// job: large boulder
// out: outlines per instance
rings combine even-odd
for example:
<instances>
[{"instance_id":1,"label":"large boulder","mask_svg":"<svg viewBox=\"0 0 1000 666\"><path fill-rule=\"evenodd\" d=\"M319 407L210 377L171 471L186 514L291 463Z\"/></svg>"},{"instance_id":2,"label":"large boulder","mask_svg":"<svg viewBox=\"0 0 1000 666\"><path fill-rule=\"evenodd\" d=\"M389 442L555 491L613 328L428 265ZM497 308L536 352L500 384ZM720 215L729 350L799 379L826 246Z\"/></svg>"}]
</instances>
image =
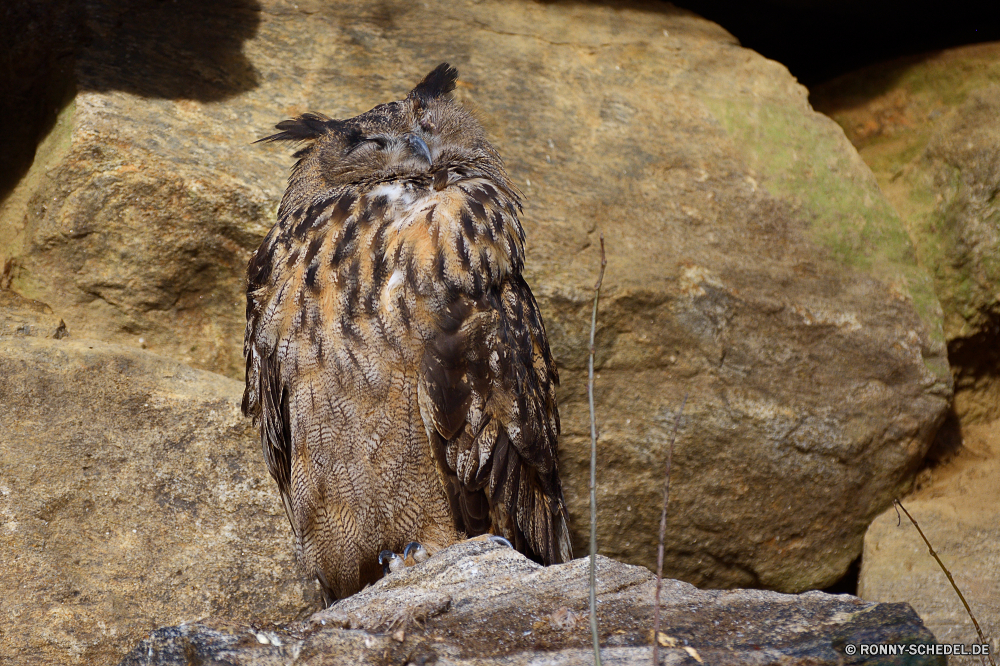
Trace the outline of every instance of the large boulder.
<instances>
[{"instance_id":1,"label":"large boulder","mask_svg":"<svg viewBox=\"0 0 1000 666\"><path fill-rule=\"evenodd\" d=\"M813 91L812 102L839 123L874 173L886 195L900 213L916 249L918 260L933 276L944 313L944 330L956 379L955 412L964 423L991 421L1000 417L1000 246L1000 134L1000 42L962 47L900 59L848 74Z\"/></svg>"},{"instance_id":2,"label":"large boulder","mask_svg":"<svg viewBox=\"0 0 1000 666\"><path fill-rule=\"evenodd\" d=\"M281 626L255 626L217 620L160 629L134 648L120 666L179 666L195 663L223 663L235 666L279 666L293 661L321 666L341 664L435 664L461 666L517 666L542 663L558 666L593 663L588 604L588 560L541 568L507 547L487 543L466 542L451 547L422 564L389 577L301 623ZM870 604L848 595L831 595L815 592L795 596L755 590L702 591L679 581L665 579L661 593L660 657L665 664L700 663L724 666L767 664L786 666L861 664L945 664L945 657L931 653L941 648L907 604ZM605 664L645 664L650 662L656 578L647 570L598 557L596 594L602 657ZM872 656L868 648L888 644L901 651L895 656Z\"/></svg>"},{"instance_id":3,"label":"large boulder","mask_svg":"<svg viewBox=\"0 0 1000 666\"><path fill-rule=\"evenodd\" d=\"M41 304L22 301L0 290L0 562L0 662L14 666L37 664L112 664L151 629L213 615L249 620L260 617L288 621L314 610L318 599L314 581L303 579L290 550L290 530L247 423L239 414L240 383L133 348L66 336L66 327Z\"/></svg>"},{"instance_id":4,"label":"large boulder","mask_svg":"<svg viewBox=\"0 0 1000 666\"><path fill-rule=\"evenodd\" d=\"M1000 204L996 196L1000 186L1000 43L986 43L913 56L865 68L813 90L811 98L816 107L836 119L872 169L884 192L900 213L915 246L919 261L932 273L944 313L944 329L955 379L954 412L935 450L935 465L921 472L920 487L905 503L967 598L995 652L1000 651L1000 587L996 574L1000 565L1000 530L997 526L996 499L1000 490L1000 331ZM942 642L972 644L979 640L964 607L916 530L905 517L890 509L873 522L866 536L857 592L868 600L909 601ZM979 657L956 657L951 663L980 663Z\"/></svg>"},{"instance_id":5,"label":"large boulder","mask_svg":"<svg viewBox=\"0 0 1000 666\"><path fill-rule=\"evenodd\" d=\"M14 289L49 303L74 332L149 349L233 377L240 377L244 265L272 221L291 159L282 147L250 146L277 121L308 109L346 117L402 95L438 62L451 60L462 72L456 97L475 108L525 196L529 280L540 302L562 375L562 465L577 549L585 545L589 435L585 384L588 328L599 233L607 238L608 264L597 336L599 448L598 539L603 553L634 563L654 565L664 462L676 411L686 393L690 396L675 454L665 568L669 574L707 587L756 586L792 591L830 585L859 554L865 526L907 486L942 418L951 390L937 300L897 216L838 126L810 109L805 91L782 66L741 47L720 27L669 5L489 4L444 2L332 3L310 0L219 3L117 3L83 0L86 39L78 46L74 71L76 94L36 153L34 165L0 211L0 245Z\"/></svg>"}]
</instances>

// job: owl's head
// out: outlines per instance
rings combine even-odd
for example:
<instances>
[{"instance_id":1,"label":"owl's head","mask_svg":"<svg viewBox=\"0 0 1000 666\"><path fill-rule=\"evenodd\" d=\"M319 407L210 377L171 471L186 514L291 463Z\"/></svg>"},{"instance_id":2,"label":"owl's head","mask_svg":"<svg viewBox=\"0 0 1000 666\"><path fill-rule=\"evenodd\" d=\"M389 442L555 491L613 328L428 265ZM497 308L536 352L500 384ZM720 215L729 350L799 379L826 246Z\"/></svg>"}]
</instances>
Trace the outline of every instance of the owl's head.
<instances>
[{"instance_id":1,"label":"owl's head","mask_svg":"<svg viewBox=\"0 0 1000 666\"><path fill-rule=\"evenodd\" d=\"M443 63L433 70L402 100L381 104L353 118L338 120L311 113L276 124L279 133L259 141L291 141L308 143L295 156L301 158L295 170L313 182L321 179L326 187L335 188L346 185L366 186L393 180L407 180L441 189L456 181L476 177L486 177L504 186L509 183L499 155L487 140L481 126L471 114L450 98L459 73L450 64Z\"/></svg>"}]
</instances>

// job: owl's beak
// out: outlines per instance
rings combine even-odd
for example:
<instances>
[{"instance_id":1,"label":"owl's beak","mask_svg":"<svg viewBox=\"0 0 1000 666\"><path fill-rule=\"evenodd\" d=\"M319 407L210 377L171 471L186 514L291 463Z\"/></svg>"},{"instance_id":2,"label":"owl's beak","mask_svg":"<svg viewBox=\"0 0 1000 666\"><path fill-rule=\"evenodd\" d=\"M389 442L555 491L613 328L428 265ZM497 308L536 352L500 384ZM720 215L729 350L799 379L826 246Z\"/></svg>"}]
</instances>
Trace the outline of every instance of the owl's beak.
<instances>
[{"instance_id":1,"label":"owl's beak","mask_svg":"<svg viewBox=\"0 0 1000 666\"><path fill-rule=\"evenodd\" d=\"M408 144L413 154L423 159L429 166L433 164L431 153L426 143L418 136L414 134L406 134Z\"/></svg>"}]
</instances>

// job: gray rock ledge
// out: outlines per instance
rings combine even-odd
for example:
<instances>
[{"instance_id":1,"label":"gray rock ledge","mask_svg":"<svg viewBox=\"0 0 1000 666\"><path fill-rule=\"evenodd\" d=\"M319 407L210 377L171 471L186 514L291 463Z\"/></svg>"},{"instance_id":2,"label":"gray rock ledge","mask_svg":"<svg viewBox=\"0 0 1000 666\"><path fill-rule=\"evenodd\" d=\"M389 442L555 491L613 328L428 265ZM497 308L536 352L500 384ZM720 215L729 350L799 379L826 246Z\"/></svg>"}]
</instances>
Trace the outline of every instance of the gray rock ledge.
<instances>
[{"instance_id":1,"label":"gray rock ledge","mask_svg":"<svg viewBox=\"0 0 1000 666\"><path fill-rule=\"evenodd\" d=\"M585 557L560 566L541 567L508 548L485 542L464 542L435 555L429 561L393 575L302 622L285 625L244 625L215 620L158 629L121 661L122 666L221 663L235 666L356 664L555 665L592 663L587 600L588 561ZM933 644L935 639L908 604L869 603L852 596L811 592L795 595L756 590L707 591L679 581L665 579L661 596L661 664L945 664L945 657L846 655L846 644ZM597 589L604 664L650 663L655 577L646 569L598 556Z\"/></svg>"}]
</instances>

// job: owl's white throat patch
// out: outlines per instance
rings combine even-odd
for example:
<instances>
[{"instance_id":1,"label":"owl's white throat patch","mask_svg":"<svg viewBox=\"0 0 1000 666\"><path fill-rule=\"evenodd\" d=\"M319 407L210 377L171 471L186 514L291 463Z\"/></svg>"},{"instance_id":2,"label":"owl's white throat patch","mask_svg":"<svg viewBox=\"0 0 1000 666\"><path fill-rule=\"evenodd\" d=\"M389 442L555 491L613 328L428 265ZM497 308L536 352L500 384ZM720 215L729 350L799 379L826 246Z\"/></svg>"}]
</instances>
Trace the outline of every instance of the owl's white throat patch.
<instances>
[{"instance_id":1,"label":"owl's white throat patch","mask_svg":"<svg viewBox=\"0 0 1000 666\"><path fill-rule=\"evenodd\" d=\"M412 204L417 199L417 194L413 186L396 181L378 184L368 194L369 198L385 197L391 205L402 205L407 206Z\"/></svg>"}]
</instances>

